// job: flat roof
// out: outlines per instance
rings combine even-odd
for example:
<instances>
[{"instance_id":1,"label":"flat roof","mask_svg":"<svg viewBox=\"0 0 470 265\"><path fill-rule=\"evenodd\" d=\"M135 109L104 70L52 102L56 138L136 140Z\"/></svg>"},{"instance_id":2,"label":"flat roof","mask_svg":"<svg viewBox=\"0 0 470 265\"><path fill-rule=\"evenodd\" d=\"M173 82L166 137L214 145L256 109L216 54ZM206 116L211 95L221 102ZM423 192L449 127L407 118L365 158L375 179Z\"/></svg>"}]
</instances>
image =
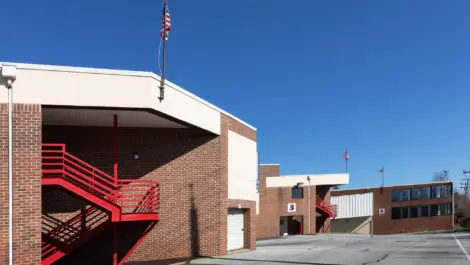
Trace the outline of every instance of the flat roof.
<instances>
[{"instance_id":1,"label":"flat roof","mask_svg":"<svg viewBox=\"0 0 470 265\"><path fill-rule=\"evenodd\" d=\"M161 78L160 76L152 72L142 71L120 70L113 69L91 68L80 67L64 66L51 65L37 64L19 63L7 62L0 62L0 69L2 65L13 65L20 69L65 72L85 73L92 74L115 75L125 76L144 77L148 77L153 78L160 82ZM170 87L180 92L221 113L245 125L251 129L256 131L257 129L253 126L233 115L212 104L188 91L166 79L165 80L165 85Z\"/></svg>"},{"instance_id":2,"label":"flat roof","mask_svg":"<svg viewBox=\"0 0 470 265\"><path fill-rule=\"evenodd\" d=\"M435 181L431 182L420 183L410 184L401 184L387 186L383 186L384 188L397 187L402 187L411 186L422 185L441 184L453 183L453 181ZM332 190L332 192L351 191L358 190L371 189L375 189L383 187L381 186L377 186L373 187L369 187L355 188L348 189Z\"/></svg>"},{"instance_id":3,"label":"flat roof","mask_svg":"<svg viewBox=\"0 0 470 265\"><path fill-rule=\"evenodd\" d=\"M300 182L302 186L309 186L309 185L313 186L330 185L332 186L348 184L349 182L349 173L342 173L340 174L318 174L300 175L278 176L271 176L266 178L266 187L270 188L283 187L291 187L296 185ZM310 177L310 181L307 180L307 177Z\"/></svg>"}]
</instances>

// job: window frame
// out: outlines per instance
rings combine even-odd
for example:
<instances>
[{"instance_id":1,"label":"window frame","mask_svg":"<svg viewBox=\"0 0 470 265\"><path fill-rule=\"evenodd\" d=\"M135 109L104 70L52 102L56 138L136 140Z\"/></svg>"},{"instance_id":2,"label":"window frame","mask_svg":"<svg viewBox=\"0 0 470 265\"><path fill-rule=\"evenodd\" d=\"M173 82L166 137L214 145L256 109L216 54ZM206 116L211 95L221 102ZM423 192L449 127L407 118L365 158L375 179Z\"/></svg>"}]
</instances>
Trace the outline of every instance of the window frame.
<instances>
[{"instance_id":1,"label":"window frame","mask_svg":"<svg viewBox=\"0 0 470 265\"><path fill-rule=\"evenodd\" d=\"M410 201L411 199L411 189L398 189L396 190L392 190L392 202L397 202ZM400 200L395 200L394 196L395 195L393 194L397 192L401 193L400 194ZM405 197L402 195L406 193L407 194L406 199L402 199Z\"/></svg>"},{"instance_id":2,"label":"window frame","mask_svg":"<svg viewBox=\"0 0 470 265\"><path fill-rule=\"evenodd\" d=\"M408 206L400 206L391 208L391 220L397 220L415 218L427 218L439 216L448 216L453 214L452 202L447 202L445 203L436 203L424 205ZM413 214L413 209L415 210L416 216ZM399 216L397 215L399 212Z\"/></svg>"},{"instance_id":3,"label":"window frame","mask_svg":"<svg viewBox=\"0 0 470 265\"><path fill-rule=\"evenodd\" d=\"M423 200L430 199L431 197L432 190L430 186L426 187L423 187L411 188L410 196L410 200ZM418 195L415 197L413 194L414 191L418 191ZM422 195L425 193L422 191L427 190L426 195L426 197Z\"/></svg>"},{"instance_id":4,"label":"window frame","mask_svg":"<svg viewBox=\"0 0 470 265\"><path fill-rule=\"evenodd\" d=\"M304 191L303 187L292 187L291 192L291 198L292 200L303 199L304 197ZM300 197L294 197L294 190L300 190Z\"/></svg>"},{"instance_id":5,"label":"window frame","mask_svg":"<svg viewBox=\"0 0 470 265\"><path fill-rule=\"evenodd\" d=\"M432 199L443 198L448 198L452 196L452 188L450 184L446 184L442 185L432 186L432 192L431 190L432 195ZM445 196L442 196L443 192L444 191ZM439 193L439 196L436 195ZM440 192L437 192L438 191Z\"/></svg>"}]
</instances>

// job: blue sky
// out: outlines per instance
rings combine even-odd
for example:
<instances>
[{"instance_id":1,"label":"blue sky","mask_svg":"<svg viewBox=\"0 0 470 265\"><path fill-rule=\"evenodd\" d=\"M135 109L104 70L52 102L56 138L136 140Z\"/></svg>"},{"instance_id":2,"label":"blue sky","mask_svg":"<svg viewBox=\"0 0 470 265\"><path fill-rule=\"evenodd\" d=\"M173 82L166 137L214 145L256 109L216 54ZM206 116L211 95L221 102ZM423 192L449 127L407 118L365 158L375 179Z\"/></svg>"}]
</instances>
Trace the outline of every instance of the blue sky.
<instances>
[{"instance_id":1,"label":"blue sky","mask_svg":"<svg viewBox=\"0 0 470 265\"><path fill-rule=\"evenodd\" d=\"M307 0L285 1L214 0L184 1L169 0L172 22L168 51L167 77L179 85L248 122L258 128L260 159L262 163L280 163L282 174L344 173L343 148L348 147L351 159L349 163L351 183L348 187L375 186L381 183L379 170L384 164L386 184L405 184L429 181L434 172L447 168L452 179L459 184L462 168L470 168L470 103L470 2L465 0L447 1L403 1L319 1ZM24 1L2 2L2 35L0 45L0 61L7 61L120 69L157 71L157 55L162 1L145 0L133 1L90 0L70 1Z\"/></svg>"}]
</instances>

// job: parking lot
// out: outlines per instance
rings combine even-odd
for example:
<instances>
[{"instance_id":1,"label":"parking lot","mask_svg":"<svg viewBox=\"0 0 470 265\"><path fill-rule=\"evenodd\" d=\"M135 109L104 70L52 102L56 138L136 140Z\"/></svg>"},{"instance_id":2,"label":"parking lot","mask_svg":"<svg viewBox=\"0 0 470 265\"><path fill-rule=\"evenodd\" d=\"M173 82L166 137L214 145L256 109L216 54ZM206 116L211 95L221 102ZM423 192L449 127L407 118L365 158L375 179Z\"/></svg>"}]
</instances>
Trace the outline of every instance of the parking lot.
<instances>
[{"instance_id":1,"label":"parking lot","mask_svg":"<svg viewBox=\"0 0 470 265\"><path fill-rule=\"evenodd\" d=\"M192 264L241 264L245 265L258 264L298 264L321 265L356 264L360 265L375 264L405 265L410 264L444 264L448 265L459 264L470 264L470 257L466 251L470 251L470 234L464 233L446 233L442 234L412 235L377 236L339 235L294 236L258 241L256 251L232 254L222 257L193 260Z\"/></svg>"}]
</instances>

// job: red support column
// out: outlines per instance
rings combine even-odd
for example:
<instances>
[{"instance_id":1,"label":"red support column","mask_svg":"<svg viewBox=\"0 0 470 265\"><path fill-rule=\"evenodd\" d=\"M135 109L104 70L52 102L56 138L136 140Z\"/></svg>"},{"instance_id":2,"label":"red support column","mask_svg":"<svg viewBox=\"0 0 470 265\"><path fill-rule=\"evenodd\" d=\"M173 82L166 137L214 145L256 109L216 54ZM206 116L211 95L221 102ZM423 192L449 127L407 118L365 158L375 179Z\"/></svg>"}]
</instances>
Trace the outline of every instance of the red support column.
<instances>
[{"instance_id":1,"label":"red support column","mask_svg":"<svg viewBox=\"0 0 470 265\"><path fill-rule=\"evenodd\" d=\"M115 113L114 117L113 126L113 159L114 179L115 183L117 186L118 174L118 164L117 160L118 144L118 117Z\"/></svg>"},{"instance_id":2,"label":"red support column","mask_svg":"<svg viewBox=\"0 0 470 265\"><path fill-rule=\"evenodd\" d=\"M118 146L118 116L115 114L113 118L113 169L114 183L117 187L118 181L118 164L117 160ZM118 265L118 239L117 224L113 222L113 265ZM115 194L115 201L117 204L117 194Z\"/></svg>"},{"instance_id":3,"label":"red support column","mask_svg":"<svg viewBox=\"0 0 470 265\"><path fill-rule=\"evenodd\" d=\"M117 223L113 223L112 226L113 224L113 265L118 265L118 240L117 227Z\"/></svg>"}]
</instances>

